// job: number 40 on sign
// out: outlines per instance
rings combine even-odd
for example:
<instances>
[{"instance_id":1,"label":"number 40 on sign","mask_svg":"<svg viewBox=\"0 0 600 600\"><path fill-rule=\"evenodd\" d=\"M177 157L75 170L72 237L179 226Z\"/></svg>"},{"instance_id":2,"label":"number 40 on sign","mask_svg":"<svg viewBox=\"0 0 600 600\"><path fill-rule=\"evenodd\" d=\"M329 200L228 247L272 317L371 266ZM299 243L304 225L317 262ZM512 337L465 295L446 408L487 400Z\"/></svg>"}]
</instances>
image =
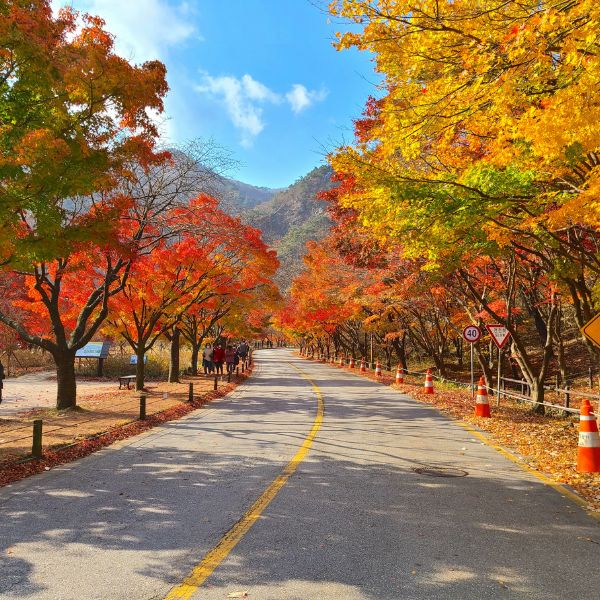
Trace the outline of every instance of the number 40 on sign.
<instances>
[{"instance_id":1,"label":"number 40 on sign","mask_svg":"<svg viewBox=\"0 0 600 600\"><path fill-rule=\"evenodd\" d=\"M473 325L469 325L464 328L463 333L463 337L467 342L474 343L478 341L481 337L481 331L478 326Z\"/></svg>"}]
</instances>

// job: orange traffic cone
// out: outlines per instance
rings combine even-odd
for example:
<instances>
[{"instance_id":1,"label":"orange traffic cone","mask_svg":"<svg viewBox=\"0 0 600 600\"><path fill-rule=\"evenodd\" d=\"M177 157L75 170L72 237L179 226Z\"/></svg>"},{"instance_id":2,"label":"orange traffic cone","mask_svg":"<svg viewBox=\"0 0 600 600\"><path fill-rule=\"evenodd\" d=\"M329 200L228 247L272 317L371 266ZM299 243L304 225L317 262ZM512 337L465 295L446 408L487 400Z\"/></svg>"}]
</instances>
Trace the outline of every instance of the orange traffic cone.
<instances>
[{"instance_id":1,"label":"orange traffic cone","mask_svg":"<svg viewBox=\"0 0 600 600\"><path fill-rule=\"evenodd\" d=\"M577 471L587 473L593 473L600 472L600 437L596 417L593 413L591 404L588 399L584 399L580 411L580 421L578 449Z\"/></svg>"},{"instance_id":2,"label":"orange traffic cone","mask_svg":"<svg viewBox=\"0 0 600 600\"><path fill-rule=\"evenodd\" d=\"M355 363L354 358L352 355L349 362L349 368L352 369L355 367Z\"/></svg>"},{"instance_id":3,"label":"orange traffic cone","mask_svg":"<svg viewBox=\"0 0 600 600\"><path fill-rule=\"evenodd\" d=\"M367 371L365 363L365 361L364 357L362 358L361 359L360 372L363 373Z\"/></svg>"},{"instance_id":4,"label":"orange traffic cone","mask_svg":"<svg viewBox=\"0 0 600 600\"><path fill-rule=\"evenodd\" d=\"M402 367L398 365L396 373L396 377L395 380L396 384L400 384L404 383L404 375Z\"/></svg>"},{"instance_id":5,"label":"orange traffic cone","mask_svg":"<svg viewBox=\"0 0 600 600\"><path fill-rule=\"evenodd\" d=\"M380 377L382 374L381 366L379 360L377 360L376 365L375 372L376 376Z\"/></svg>"},{"instance_id":6,"label":"orange traffic cone","mask_svg":"<svg viewBox=\"0 0 600 600\"><path fill-rule=\"evenodd\" d=\"M487 387L486 387L483 375L478 382L478 390L476 398L475 415L482 417L491 417L487 391Z\"/></svg>"},{"instance_id":7,"label":"orange traffic cone","mask_svg":"<svg viewBox=\"0 0 600 600\"><path fill-rule=\"evenodd\" d=\"M428 369L426 375L425 383L424 385L425 393L428 394L434 394L433 380L432 378L431 369Z\"/></svg>"}]
</instances>

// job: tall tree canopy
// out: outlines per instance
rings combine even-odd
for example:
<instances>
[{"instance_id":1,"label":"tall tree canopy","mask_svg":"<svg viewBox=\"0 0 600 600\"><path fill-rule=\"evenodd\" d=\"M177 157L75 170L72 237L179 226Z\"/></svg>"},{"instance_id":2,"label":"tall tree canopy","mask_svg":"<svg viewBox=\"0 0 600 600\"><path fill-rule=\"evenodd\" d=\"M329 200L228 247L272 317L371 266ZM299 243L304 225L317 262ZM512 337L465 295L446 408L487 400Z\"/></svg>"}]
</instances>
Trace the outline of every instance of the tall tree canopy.
<instances>
[{"instance_id":1,"label":"tall tree canopy","mask_svg":"<svg viewBox=\"0 0 600 600\"><path fill-rule=\"evenodd\" d=\"M162 112L167 87L165 66L157 60L135 66L114 52L112 36L104 28L103 19L64 8L54 17L48 0L6 0L0 3L0 224L0 262L16 263L53 258L65 254L72 243L98 235L105 235L110 226L114 210L119 210L123 199L113 191L127 164L134 162L146 165L160 158L153 151L157 130L152 114Z\"/></svg>"}]
</instances>

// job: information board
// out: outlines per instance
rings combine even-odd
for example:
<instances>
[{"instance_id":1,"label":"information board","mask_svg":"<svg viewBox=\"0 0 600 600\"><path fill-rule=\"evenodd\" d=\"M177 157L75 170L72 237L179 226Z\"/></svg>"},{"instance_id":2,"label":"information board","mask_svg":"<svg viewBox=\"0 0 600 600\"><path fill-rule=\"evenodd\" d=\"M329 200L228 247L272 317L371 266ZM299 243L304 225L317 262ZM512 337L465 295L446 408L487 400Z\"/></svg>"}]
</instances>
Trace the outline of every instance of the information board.
<instances>
[{"instance_id":1,"label":"information board","mask_svg":"<svg viewBox=\"0 0 600 600\"><path fill-rule=\"evenodd\" d=\"M105 359L109 356L110 342L90 342L76 352L75 358L88 358Z\"/></svg>"}]
</instances>

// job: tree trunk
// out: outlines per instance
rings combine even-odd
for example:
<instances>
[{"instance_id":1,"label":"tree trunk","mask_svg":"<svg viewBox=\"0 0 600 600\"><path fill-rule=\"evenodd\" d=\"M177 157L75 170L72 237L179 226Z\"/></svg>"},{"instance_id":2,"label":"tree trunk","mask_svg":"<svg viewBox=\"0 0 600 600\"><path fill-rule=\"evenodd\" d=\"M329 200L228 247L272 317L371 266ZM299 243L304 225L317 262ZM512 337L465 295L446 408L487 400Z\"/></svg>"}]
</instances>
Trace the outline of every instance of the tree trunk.
<instances>
[{"instance_id":1,"label":"tree trunk","mask_svg":"<svg viewBox=\"0 0 600 600\"><path fill-rule=\"evenodd\" d=\"M480 367L483 372L485 381L487 387L493 387L493 368L490 368L489 362L487 358L481 350L477 342L474 346L474 351L476 360ZM474 378L476 384L478 379L476 372ZM476 370L476 365L474 365L474 370Z\"/></svg>"},{"instance_id":2,"label":"tree trunk","mask_svg":"<svg viewBox=\"0 0 600 600\"><path fill-rule=\"evenodd\" d=\"M173 383L179 383L180 357L180 331L176 326L173 331L170 343L170 364L169 369L168 382Z\"/></svg>"},{"instance_id":3,"label":"tree trunk","mask_svg":"<svg viewBox=\"0 0 600 600\"><path fill-rule=\"evenodd\" d=\"M191 363L191 372L194 376L198 374L198 362L200 349L201 345L192 344Z\"/></svg>"},{"instance_id":4,"label":"tree trunk","mask_svg":"<svg viewBox=\"0 0 600 600\"><path fill-rule=\"evenodd\" d=\"M441 377L446 378L447 373L446 372L446 368L445 363L442 356L436 353L432 353L432 357L434 361L434 363Z\"/></svg>"},{"instance_id":5,"label":"tree trunk","mask_svg":"<svg viewBox=\"0 0 600 600\"><path fill-rule=\"evenodd\" d=\"M59 410L74 408L77 406L75 366L75 352L69 351L64 351L54 356L57 370L57 401L56 405Z\"/></svg>"},{"instance_id":6,"label":"tree trunk","mask_svg":"<svg viewBox=\"0 0 600 600\"><path fill-rule=\"evenodd\" d=\"M397 356L404 371L408 370L407 358L406 353L406 343L405 345L406 337L406 333L403 333L401 340L397 339L393 339L391 343Z\"/></svg>"},{"instance_id":7,"label":"tree trunk","mask_svg":"<svg viewBox=\"0 0 600 600\"><path fill-rule=\"evenodd\" d=\"M543 403L544 401L544 387L543 382L538 382L536 378L530 385L531 393L531 399L536 402ZM542 404L534 404L532 410L533 413L541 414L545 414L545 406Z\"/></svg>"},{"instance_id":8,"label":"tree trunk","mask_svg":"<svg viewBox=\"0 0 600 600\"><path fill-rule=\"evenodd\" d=\"M145 377L145 366L144 362L145 354L145 350L143 346L138 348L136 354L137 358L136 371L136 390L140 391L144 389Z\"/></svg>"},{"instance_id":9,"label":"tree trunk","mask_svg":"<svg viewBox=\"0 0 600 600\"><path fill-rule=\"evenodd\" d=\"M463 340L461 337L457 337L454 341L455 345L457 361L458 363L458 367L461 368L463 367L463 361L464 347Z\"/></svg>"}]
</instances>

